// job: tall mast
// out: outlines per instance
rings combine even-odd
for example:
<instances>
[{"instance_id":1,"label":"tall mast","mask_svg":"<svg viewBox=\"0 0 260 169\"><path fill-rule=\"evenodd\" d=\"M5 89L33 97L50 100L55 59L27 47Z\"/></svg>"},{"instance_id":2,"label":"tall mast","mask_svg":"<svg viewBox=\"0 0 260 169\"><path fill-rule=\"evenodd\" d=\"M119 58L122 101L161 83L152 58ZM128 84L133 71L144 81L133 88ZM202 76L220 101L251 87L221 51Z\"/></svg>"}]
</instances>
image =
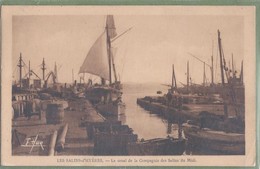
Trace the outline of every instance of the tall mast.
<instances>
[{"instance_id":1,"label":"tall mast","mask_svg":"<svg viewBox=\"0 0 260 169\"><path fill-rule=\"evenodd\" d=\"M205 66L205 62L202 64L204 64L204 68L203 77L203 85L204 87L206 83L206 79Z\"/></svg>"},{"instance_id":2,"label":"tall mast","mask_svg":"<svg viewBox=\"0 0 260 169\"><path fill-rule=\"evenodd\" d=\"M29 82L29 89L30 87L30 80L31 72L30 63L30 59L29 61L29 75L28 76L29 80L28 84Z\"/></svg>"},{"instance_id":3,"label":"tall mast","mask_svg":"<svg viewBox=\"0 0 260 169\"><path fill-rule=\"evenodd\" d=\"M22 68L23 66L22 61L23 63L22 59L22 55L20 52L19 63L17 66L19 67L19 72L20 70L19 74L20 72L19 76L20 88L22 88Z\"/></svg>"},{"instance_id":4,"label":"tall mast","mask_svg":"<svg viewBox=\"0 0 260 169\"><path fill-rule=\"evenodd\" d=\"M211 64L212 62L211 71L211 83L213 87L214 84L214 73L213 60L213 54L211 57Z\"/></svg>"},{"instance_id":5,"label":"tall mast","mask_svg":"<svg viewBox=\"0 0 260 169\"><path fill-rule=\"evenodd\" d=\"M112 82L112 78L111 63L111 42L109 34L109 29L108 31L109 27L108 29L108 22L106 26L107 41L107 51L108 55L109 67L109 84L113 83Z\"/></svg>"},{"instance_id":6,"label":"tall mast","mask_svg":"<svg viewBox=\"0 0 260 169\"><path fill-rule=\"evenodd\" d=\"M187 92L189 92L189 60L187 63Z\"/></svg>"},{"instance_id":7,"label":"tall mast","mask_svg":"<svg viewBox=\"0 0 260 169\"><path fill-rule=\"evenodd\" d=\"M115 80L117 80L115 69L114 61L113 60L113 56L111 48L111 39L115 38L117 36L114 20L113 15L107 15L106 26L107 42L107 50L109 65L109 84L112 84L112 67L113 65L113 69L115 76Z\"/></svg>"},{"instance_id":8,"label":"tall mast","mask_svg":"<svg viewBox=\"0 0 260 169\"><path fill-rule=\"evenodd\" d=\"M172 81L171 88L173 92L174 84L174 63L172 66Z\"/></svg>"},{"instance_id":9,"label":"tall mast","mask_svg":"<svg viewBox=\"0 0 260 169\"><path fill-rule=\"evenodd\" d=\"M233 59L233 52L232 54L232 77L235 77L234 62Z\"/></svg>"},{"instance_id":10,"label":"tall mast","mask_svg":"<svg viewBox=\"0 0 260 169\"><path fill-rule=\"evenodd\" d=\"M58 75L56 62L55 61L54 72L56 82L58 82Z\"/></svg>"},{"instance_id":11,"label":"tall mast","mask_svg":"<svg viewBox=\"0 0 260 169\"><path fill-rule=\"evenodd\" d=\"M221 75L222 84L223 86L225 82L224 78L223 65L222 51L221 40L220 36L220 32L218 29L218 43L219 49L220 61Z\"/></svg>"},{"instance_id":12,"label":"tall mast","mask_svg":"<svg viewBox=\"0 0 260 169\"><path fill-rule=\"evenodd\" d=\"M72 83L74 83L74 72L72 68Z\"/></svg>"},{"instance_id":13,"label":"tall mast","mask_svg":"<svg viewBox=\"0 0 260 169\"><path fill-rule=\"evenodd\" d=\"M175 74L174 68L173 66L173 71L175 84L175 89L177 89L177 84Z\"/></svg>"},{"instance_id":14,"label":"tall mast","mask_svg":"<svg viewBox=\"0 0 260 169\"><path fill-rule=\"evenodd\" d=\"M241 66L240 78L240 82L243 84L243 61L242 59Z\"/></svg>"},{"instance_id":15,"label":"tall mast","mask_svg":"<svg viewBox=\"0 0 260 169\"><path fill-rule=\"evenodd\" d=\"M208 66L210 69L213 76L213 66L212 66L208 64L204 61L194 55L190 53L189 52L190 55L198 60L203 63L204 67L203 78L203 86L205 86L206 82L206 71L205 73L206 69L205 71L205 66Z\"/></svg>"},{"instance_id":16,"label":"tall mast","mask_svg":"<svg viewBox=\"0 0 260 169\"><path fill-rule=\"evenodd\" d=\"M212 49L211 62L211 83L213 87L214 83L214 71L213 58L214 60L213 56L214 42L213 40L212 42Z\"/></svg>"},{"instance_id":17,"label":"tall mast","mask_svg":"<svg viewBox=\"0 0 260 169\"><path fill-rule=\"evenodd\" d=\"M43 79L42 77L43 81L45 81L45 72L46 68L45 65L46 67L45 62L43 57L42 68L41 68L43 72Z\"/></svg>"},{"instance_id":18,"label":"tall mast","mask_svg":"<svg viewBox=\"0 0 260 169\"><path fill-rule=\"evenodd\" d=\"M111 54L111 58L113 67L114 77L116 83L117 81L117 77L115 65L114 60L114 56L115 55Z\"/></svg>"},{"instance_id":19,"label":"tall mast","mask_svg":"<svg viewBox=\"0 0 260 169\"><path fill-rule=\"evenodd\" d=\"M174 89L177 89L177 85L176 80L174 68L174 63L172 66L172 85L171 89L173 93Z\"/></svg>"}]
</instances>

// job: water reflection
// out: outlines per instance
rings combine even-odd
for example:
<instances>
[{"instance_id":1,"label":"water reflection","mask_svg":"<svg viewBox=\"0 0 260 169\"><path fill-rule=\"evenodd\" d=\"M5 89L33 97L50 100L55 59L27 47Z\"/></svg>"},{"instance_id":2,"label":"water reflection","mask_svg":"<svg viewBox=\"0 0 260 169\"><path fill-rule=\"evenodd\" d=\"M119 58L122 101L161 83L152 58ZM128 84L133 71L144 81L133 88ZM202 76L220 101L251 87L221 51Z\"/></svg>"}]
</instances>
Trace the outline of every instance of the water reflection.
<instances>
[{"instance_id":1,"label":"water reflection","mask_svg":"<svg viewBox=\"0 0 260 169\"><path fill-rule=\"evenodd\" d=\"M159 85L155 86L135 85L124 85L123 93L123 100L126 105L125 110L125 117L123 117L124 121L123 124L129 125L134 131L138 136L139 139L165 138L169 135L174 137L178 137L178 125L164 118L145 110L137 105L136 102L137 98L147 96L156 95L156 91L159 90L164 91L168 91L166 90L168 89L163 86Z\"/></svg>"}]
</instances>

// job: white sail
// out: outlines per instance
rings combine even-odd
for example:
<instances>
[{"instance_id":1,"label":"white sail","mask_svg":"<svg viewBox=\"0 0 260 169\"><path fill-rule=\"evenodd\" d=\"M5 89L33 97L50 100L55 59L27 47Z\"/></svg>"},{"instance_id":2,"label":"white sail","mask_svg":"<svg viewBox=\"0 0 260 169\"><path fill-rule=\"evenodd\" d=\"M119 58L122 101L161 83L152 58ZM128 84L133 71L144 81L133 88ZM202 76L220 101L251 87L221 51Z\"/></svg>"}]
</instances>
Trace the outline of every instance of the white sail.
<instances>
[{"instance_id":1,"label":"white sail","mask_svg":"<svg viewBox=\"0 0 260 169\"><path fill-rule=\"evenodd\" d=\"M104 78L104 79L109 80L109 66L107 50L107 36L105 32L103 32L90 49L84 61L84 62L80 68L79 73L90 73L98 76Z\"/></svg>"},{"instance_id":2,"label":"white sail","mask_svg":"<svg viewBox=\"0 0 260 169\"><path fill-rule=\"evenodd\" d=\"M108 32L108 35L111 39L117 36L115 25L113 15L108 15L107 17L106 24Z\"/></svg>"}]
</instances>

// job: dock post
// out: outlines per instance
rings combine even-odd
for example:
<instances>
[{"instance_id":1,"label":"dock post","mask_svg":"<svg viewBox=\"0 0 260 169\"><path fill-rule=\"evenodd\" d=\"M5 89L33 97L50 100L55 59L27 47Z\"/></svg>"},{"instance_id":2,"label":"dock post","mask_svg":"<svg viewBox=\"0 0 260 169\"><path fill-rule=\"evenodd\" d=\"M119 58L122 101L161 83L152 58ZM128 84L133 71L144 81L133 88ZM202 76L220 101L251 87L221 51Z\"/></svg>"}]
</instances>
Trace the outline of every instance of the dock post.
<instances>
[{"instance_id":1,"label":"dock post","mask_svg":"<svg viewBox=\"0 0 260 169\"><path fill-rule=\"evenodd\" d=\"M58 141L57 139L56 149L58 152L63 150L64 148L65 140L68 128L68 123L66 123L66 124L63 128L61 134L59 136Z\"/></svg>"},{"instance_id":2,"label":"dock post","mask_svg":"<svg viewBox=\"0 0 260 169\"><path fill-rule=\"evenodd\" d=\"M49 146L49 151L48 156L54 156L55 152L55 146L57 138L57 130L55 130L51 137L51 140Z\"/></svg>"}]
</instances>

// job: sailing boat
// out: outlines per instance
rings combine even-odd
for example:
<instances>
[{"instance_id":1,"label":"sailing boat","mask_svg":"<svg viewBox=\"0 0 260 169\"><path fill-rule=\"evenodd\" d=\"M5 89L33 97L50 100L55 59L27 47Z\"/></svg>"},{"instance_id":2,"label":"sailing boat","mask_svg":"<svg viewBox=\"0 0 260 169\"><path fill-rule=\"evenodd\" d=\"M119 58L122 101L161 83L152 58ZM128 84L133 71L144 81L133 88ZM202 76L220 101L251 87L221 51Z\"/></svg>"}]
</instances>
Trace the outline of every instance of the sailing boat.
<instances>
[{"instance_id":1,"label":"sailing boat","mask_svg":"<svg viewBox=\"0 0 260 169\"><path fill-rule=\"evenodd\" d=\"M81 67L80 68L79 73L89 73L101 77L101 85L92 85L91 79L89 82L88 88L86 89L85 96L88 99L95 105L98 111L102 114L114 115L118 115L119 111L118 112L118 107L121 102L121 98L122 92L120 91L122 87L121 83L117 79L116 69L114 61L114 54L112 44L112 40L118 39L117 38L122 35L117 36L113 15L108 15L106 19L106 25L105 29L97 39L90 49ZM106 84L107 80L110 83ZM114 76L112 80L112 75Z\"/></svg>"},{"instance_id":2,"label":"sailing boat","mask_svg":"<svg viewBox=\"0 0 260 169\"><path fill-rule=\"evenodd\" d=\"M223 114L224 118L219 120L212 121L209 116L202 116L200 120L200 126L193 122L189 121L183 125L184 132L185 136L188 140L188 145L191 145L191 150L202 152L207 154L240 155L245 155L245 126L244 122L245 108L245 103L243 77L243 63L241 66L241 73L240 78L230 77L228 73L228 69L226 66L220 37L220 33L218 30L218 39L220 58L222 89L223 94L222 95L224 102L224 110ZM232 111L235 112L235 117L230 116ZM226 75L227 83L225 83L224 75Z\"/></svg>"}]
</instances>

